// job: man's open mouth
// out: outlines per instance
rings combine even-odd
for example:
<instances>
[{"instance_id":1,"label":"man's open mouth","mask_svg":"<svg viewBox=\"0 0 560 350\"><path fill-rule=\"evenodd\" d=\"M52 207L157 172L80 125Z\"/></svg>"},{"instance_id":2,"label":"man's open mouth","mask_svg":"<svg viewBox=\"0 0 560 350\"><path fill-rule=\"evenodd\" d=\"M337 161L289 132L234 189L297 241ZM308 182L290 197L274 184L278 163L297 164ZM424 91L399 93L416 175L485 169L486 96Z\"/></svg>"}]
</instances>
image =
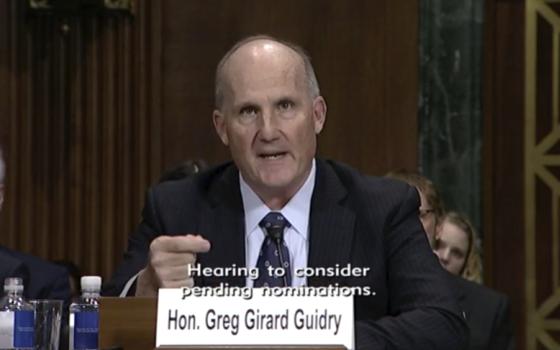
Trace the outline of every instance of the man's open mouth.
<instances>
[{"instance_id":1,"label":"man's open mouth","mask_svg":"<svg viewBox=\"0 0 560 350\"><path fill-rule=\"evenodd\" d=\"M286 152L272 152L270 153L262 153L258 154L259 158L265 159L268 160L273 160L278 159L286 155L288 153Z\"/></svg>"}]
</instances>

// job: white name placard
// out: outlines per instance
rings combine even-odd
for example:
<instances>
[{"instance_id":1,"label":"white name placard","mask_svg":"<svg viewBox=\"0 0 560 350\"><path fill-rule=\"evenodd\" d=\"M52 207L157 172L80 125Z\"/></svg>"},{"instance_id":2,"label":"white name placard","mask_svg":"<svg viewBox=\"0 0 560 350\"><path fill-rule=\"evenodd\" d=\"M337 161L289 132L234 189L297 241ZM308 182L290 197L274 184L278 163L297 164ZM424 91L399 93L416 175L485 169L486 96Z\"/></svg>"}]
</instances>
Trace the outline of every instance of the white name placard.
<instances>
[{"instance_id":1,"label":"white name placard","mask_svg":"<svg viewBox=\"0 0 560 350\"><path fill-rule=\"evenodd\" d=\"M216 288L200 287L173 289L160 289L158 301L156 343L158 347L243 345L341 345L353 350L354 336L353 299L351 295L335 295L338 293L325 293L318 288L305 287L293 288L265 288L225 287L221 286Z\"/></svg>"}]
</instances>

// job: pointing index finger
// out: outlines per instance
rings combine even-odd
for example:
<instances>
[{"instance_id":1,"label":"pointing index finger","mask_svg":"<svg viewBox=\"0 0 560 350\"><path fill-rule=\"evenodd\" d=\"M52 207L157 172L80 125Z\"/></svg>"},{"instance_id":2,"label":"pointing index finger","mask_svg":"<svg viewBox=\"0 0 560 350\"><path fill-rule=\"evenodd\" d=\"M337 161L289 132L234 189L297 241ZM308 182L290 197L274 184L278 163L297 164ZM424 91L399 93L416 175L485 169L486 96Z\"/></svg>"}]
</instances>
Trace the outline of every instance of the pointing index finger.
<instances>
[{"instance_id":1,"label":"pointing index finger","mask_svg":"<svg viewBox=\"0 0 560 350\"><path fill-rule=\"evenodd\" d=\"M184 236L174 236L172 237L168 236L159 238L158 247L163 251L179 253L204 253L209 251L211 246L209 241L198 235L188 234Z\"/></svg>"}]
</instances>

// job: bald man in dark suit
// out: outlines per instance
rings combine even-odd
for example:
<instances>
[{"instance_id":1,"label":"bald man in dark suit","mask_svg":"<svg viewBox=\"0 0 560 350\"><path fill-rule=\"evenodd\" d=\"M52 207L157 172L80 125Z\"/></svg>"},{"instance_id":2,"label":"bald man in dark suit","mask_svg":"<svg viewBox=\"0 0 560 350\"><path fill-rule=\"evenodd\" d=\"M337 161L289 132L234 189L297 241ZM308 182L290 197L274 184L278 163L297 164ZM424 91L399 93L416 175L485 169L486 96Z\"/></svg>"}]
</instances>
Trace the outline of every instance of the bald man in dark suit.
<instances>
[{"instance_id":1,"label":"bald man in dark suit","mask_svg":"<svg viewBox=\"0 0 560 350\"><path fill-rule=\"evenodd\" d=\"M234 286L255 286L253 281L237 276L217 278L186 275L187 267L196 262L205 267L258 266L270 236L261 225L271 214L291 224L282 227L280 237L289 253L286 266L297 268L347 266L368 268L369 274L359 277L314 277L285 280L283 286L345 286L370 287L376 294L355 298L356 349L439 350L462 350L466 335L466 328L441 268L422 234L422 227L418 217L419 198L415 189L401 182L365 176L342 164L315 158L317 135L321 132L326 116L326 103L321 95L308 57L296 46L268 37L251 37L235 45L218 64L216 84L216 108L213 115L215 128L222 142L229 147L233 161L184 180L162 183L148 192L141 225L130 239L125 260L105 290L105 294L119 294L137 276L134 293L139 296L155 296L159 287L214 286L224 283ZM280 260L272 255L266 262Z\"/></svg>"}]
</instances>

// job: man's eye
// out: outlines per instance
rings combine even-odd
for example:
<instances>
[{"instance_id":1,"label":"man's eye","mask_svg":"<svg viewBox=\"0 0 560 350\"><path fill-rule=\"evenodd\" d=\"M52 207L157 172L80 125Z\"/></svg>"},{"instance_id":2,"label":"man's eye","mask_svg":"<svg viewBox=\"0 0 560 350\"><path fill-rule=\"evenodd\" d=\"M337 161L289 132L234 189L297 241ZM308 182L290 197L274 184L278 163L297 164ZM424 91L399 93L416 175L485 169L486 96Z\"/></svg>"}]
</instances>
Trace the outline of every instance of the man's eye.
<instances>
[{"instance_id":1,"label":"man's eye","mask_svg":"<svg viewBox=\"0 0 560 350\"><path fill-rule=\"evenodd\" d=\"M293 102L288 100L284 100L279 102L278 105L279 110L283 111L287 111L291 110L294 106L294 104Z\"/></svg>"},{"instance_id":2,"label":"man's eye","mask_svg":"<svg viewBox=\"0 0 560 350\"><path fill-rule=\"evenodd\" d=\"M240 111L240 116L244 118L250 118L255 117L258 113L257 109L254 107L249 106L247 107L243 107Z\"/></svg>"}]
</instances>

